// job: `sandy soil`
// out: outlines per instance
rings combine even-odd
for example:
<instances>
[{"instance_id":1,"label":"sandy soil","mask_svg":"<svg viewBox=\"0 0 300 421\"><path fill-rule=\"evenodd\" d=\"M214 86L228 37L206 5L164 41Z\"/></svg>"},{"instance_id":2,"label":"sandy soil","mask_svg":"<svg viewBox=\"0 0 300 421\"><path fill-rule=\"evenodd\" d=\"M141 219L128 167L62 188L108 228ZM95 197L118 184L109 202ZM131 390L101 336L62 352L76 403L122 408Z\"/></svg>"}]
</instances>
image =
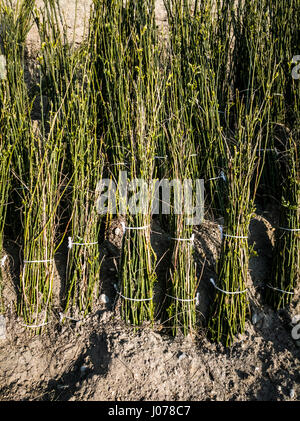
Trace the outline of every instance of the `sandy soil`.
<instances>
[{"instance_id":1,"label":"sandy soil","mask_svg":"<svg viewBox=\"0 0 300 421\"><path fill-rule=\"evenodd\" d=\"M230 350L211 343L206 339L205 323L214 292L208 278L215 275L214 268L220 245L220 234L217 224L207 221L195 230L195 253L198 266L198 274L202 276L200 284L199 331L192 336L173 339L165 334L159 321L153 328L145 326L136 332L129 326L125 326L119 317L119 303L112 285L116 282L115 263L119 253L120 239L115 229L120 223L116 221L103 245L103 252L106 256L103 266L103 291L109 298L109 304L99 302L96 312L77 322L60 319L58 306L54 310L52 322L42 336L35 336L23 327L15 312L15 292L11 281L7 278L5 294L6 298L6 337L0 340L0 400L200 400L300 400L300 343L291 337L292 317L300 313L299 290L295 296L294 303L289 309L276 313L263 304L263 293L269 274L273 235L271 214L258 210L258 214L252 222L250 240L255 246L258 256L251 259L248 287L253 319L247 321L246 332L238 338ZM168 237L154 221L152 242L159 258L168 250ZM83 23L87 16L91 1L79 1L76 27L76 41L80 42L84 32ZM75 0L61 1L72 34L75 18L74 8ZM18 253L8 241L5 246L10 254L10 269L18 268ZM165 267L163 258L158 268L159 279L156 294L158 303L161 296ZM166 17L162 0L157 6L158 24L164 26ZM36 33L33 27L29 35L28 44L33 53L38 46ZM62 248L57 262L62 262L65 252ZM5 272L10 272L7 264Z\"/></svg>"},{"instance_id":2,"label":"sandy soil","mask_svg":"<svg viewBox=\"0 0 300 421\"><path fill-rule=\"evenodd\" d=\"M69 31L69 39L72 40L74 35L75 43L80 43L87 31L88 20L90 13L90 8L93 2L92 0L61 0L59 1L63 15L66 21ZM156 11L157 23L160 28L165 27L167 16L163 1L164 0L158 0L156 3ZM28 44L30 52L36 52L39 47L39 39L37 30L35 26L33 26L28 35ZM44 2L43 0L36 0L36 4L37 8L43 8Z\"/></svg>"},{"instance_id":3,"label":"sandy soil","mask_svg":"<svg viewBox=\"0 0 300 421\"><path fill-rule=\"evenodd\" d=\"M208 281L210 276L214 276L214 265L220 245L220 235L217 224L208 221L196 229L195 253L200 272L205 264L200 286L199 331L192 336L173 339L164 333L162 325L157 321L153 329L146 326L135 332L132 327L124 325L119 316L119 302L113 288L116 278L114 262L119 252L120 239L113 234L118 223L110 230L109 239L102 245L107 256L103 268L103 291L109 298L109 304L99 303L95 312L77 323L70 320L60 321L59 308L55 308L51 324L43 335L35 336L22 326L22 321L17 318L13 307L7 303L6 324L6 339L0 339L0 400L295 400L300 398L300 376L299 371L300 343L293 340L291 335L293 315L300 314L299 304L279 313L273 311L263 304L262 294L268 273L272 239L272 229L265 217L257 216L251 224L251 239L260 255L252 260L248 286L253 319L247 322L245 334L239 337L231 349L210 343L206 338L205 321L214 292ZM168 248L168 236L154 222L152 239L153 247L160 258ZM160 279L155 297L160 297L159 287L163 288L164 260L158 269ZM294 302L299 302L299 292Z\"/></svg>"}]
</instances>

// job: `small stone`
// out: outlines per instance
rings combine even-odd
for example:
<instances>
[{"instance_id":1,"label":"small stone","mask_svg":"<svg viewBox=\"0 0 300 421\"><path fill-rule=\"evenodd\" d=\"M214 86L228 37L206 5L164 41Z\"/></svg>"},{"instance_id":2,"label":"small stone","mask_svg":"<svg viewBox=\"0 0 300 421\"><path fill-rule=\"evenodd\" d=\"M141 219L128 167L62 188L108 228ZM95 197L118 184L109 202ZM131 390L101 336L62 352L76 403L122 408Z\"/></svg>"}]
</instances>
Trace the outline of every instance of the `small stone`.
<instances>
[{"instance_id":1,"label":"small stone","mask_svg":"<svg viewBox=\"0 0 300 421\"><path fill-rule=\"evenodd\" d=\"M115 269L113 268L108 269L112 272L115 272Z\"/></svg>"},{"instance_id":2,"label":"small stone","mask_svg":"<svg viewBox=\"0 0 300 421\"><path fill-rule=\"evenodd\" d=\"M116 236L120 235L121 231L120 228L116 228L114 231L114 233Z\"/></svg>"},{"instance_id":3,"label":"small stone","mask_svg":"<svg viewBox=\"0 0 300 421\"><path fill-rule=\"evenodd\" d=\"M180 361L186 358L188 356L184 353L182 353L178 356L178 360Z\"/></svg>"},{"instance_id":4,"label":"small stone","mask_svg":"<svg viewBox=\"0 0 300 421\"><path fill-rule=\"evenodd\" d=\"M295 390L293 389L291 389L289 395L292 400L295 396Z\"/></svg>"},{"instance_id":5,"label":"small stone","mask_svg":"<svg viewBox=\"0 0 300 421\"><path fill-rule=\"evenodd\" d=\"M109 303L109 299L107 295L103 294L101 294L100 299L101 302L105 304L108 304Z\"/></svg>"},{"instance_id":6,"label":"small stone","mask_svg":"<svg viewBox=\"0 0 300 421\"><path fill-rule=\"evenodd\" d=\"M278 391L281 391L282 390L281 386L279 386L277 387Z\"/></svg>"},{"instance_id":7,"label":"small stone","mask_svg":"<svg viewBox=\"0 0 300 421\"><path fill-rule=\"evenodd\" d=\"M80 371L82 377L86 372L88 369L88 367L84 365L82 367L81 365Z\"/></svg>"}]
</instances>

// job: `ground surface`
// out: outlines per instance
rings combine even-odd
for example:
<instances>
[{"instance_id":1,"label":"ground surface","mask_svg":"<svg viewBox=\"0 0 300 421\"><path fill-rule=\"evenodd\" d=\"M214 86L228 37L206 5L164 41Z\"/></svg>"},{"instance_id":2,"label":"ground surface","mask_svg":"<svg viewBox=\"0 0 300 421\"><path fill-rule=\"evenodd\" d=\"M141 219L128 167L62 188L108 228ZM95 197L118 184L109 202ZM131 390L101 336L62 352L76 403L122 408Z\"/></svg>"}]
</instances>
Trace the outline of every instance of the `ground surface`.
<instances>
[{"instance_id":1,"label":"ground surface","mask_svg":"<svg viewBox=\"0 0 300 421\"><path fill-rule=\"evenodd\" d=\"M108 242L103 245L107 257L103 269L103 291L109 298L109 304L99 303L95 312L79 322L68 320L60 321L58 308L46 332L40 336L33 336L32 332L22 326L22 321L16 317L13 307L7 306L6 320L7 326L6 340L0 338L0 400L180 400L295 400L300 398L300 343L293 340L291 318L300 312L296 305L278 314L263 305L262 293L267 280L272 238L272 231L266 218L256 216L251 225L250 241L255 243L259 256L252 259L248 284L252 318L247 322L245 334L240 336L232 348L226 350L222 346L213 344L206 339L205 320L214 292L208 281L214 274L214 264L220 243L220 233L216 224L206 222L195 230L195 250L199 271L205 265L200 284L199 331L192 337L174 339L165 334L159 322L153 328L145 326L136 332L129 326L125 326L119 317L119 301L112 286L116 281L114 264L118 251L119 239L112 232ZM154 222L152 243L158 256L162 256L168 246L168 238ZM164 270L162 261L158 270L161 280ZM159 296L160 282L155 295ZM300 302L298 293L294 302Z\"/></svg>"},{"instance_id":2,"label":"ground surface","mask_svg":"<svg viewBox=\"0 0 300 421\"><path fill-rule=\"evenodd\" d=\"M213 274L220 243L220 235L217 224L207 221L195 230L195 250L199 276L203 274L200 283L199 331L192 337L174 339L165 334L159 322L152 328L147 326L136 332L129 326L125 326L119 317L119 304L113 286L116 280L115 264L120 240L114 227L103 249L107 256L103 268L103 291L109 298L109 304L99 303L96 312L77 322L69 320L60 321L59 308L45 334L35 337L31 331L23 327L10 300L14 295L13 287L7 282L6 339L0 339L0 400L300 400L300 344L291 337L292 317L300 313L298 290L294 298L294 304L287 310L276 313L263 304L264 286L268 280L273 236L271 214L258 210L260 216L256 216L251 225L250 241L254 243L258 256L251 259L248 284L252 318L247 321L245 334L240 336L230 350L211 343L206 339L205 322L214 291L208 280ZM159 257L163 256L168 247L168 238L155 222L153 226L153 246ZM78 1L79 7L75 26L76 41L81 42L84 18L88 13L90 1ZM61 1L72 34L75 19L74 6L76 1ZM28 42L31 53L38 48L37 35L33 27ZM161 1L157 3L158 24L164 24L166 15ZM18 267L18 255L11 252L10 264ZM157 270L161 280L164 276L164 259ZM160 296L160 283L156 293Z\"/></svg>"}]
</instances>

